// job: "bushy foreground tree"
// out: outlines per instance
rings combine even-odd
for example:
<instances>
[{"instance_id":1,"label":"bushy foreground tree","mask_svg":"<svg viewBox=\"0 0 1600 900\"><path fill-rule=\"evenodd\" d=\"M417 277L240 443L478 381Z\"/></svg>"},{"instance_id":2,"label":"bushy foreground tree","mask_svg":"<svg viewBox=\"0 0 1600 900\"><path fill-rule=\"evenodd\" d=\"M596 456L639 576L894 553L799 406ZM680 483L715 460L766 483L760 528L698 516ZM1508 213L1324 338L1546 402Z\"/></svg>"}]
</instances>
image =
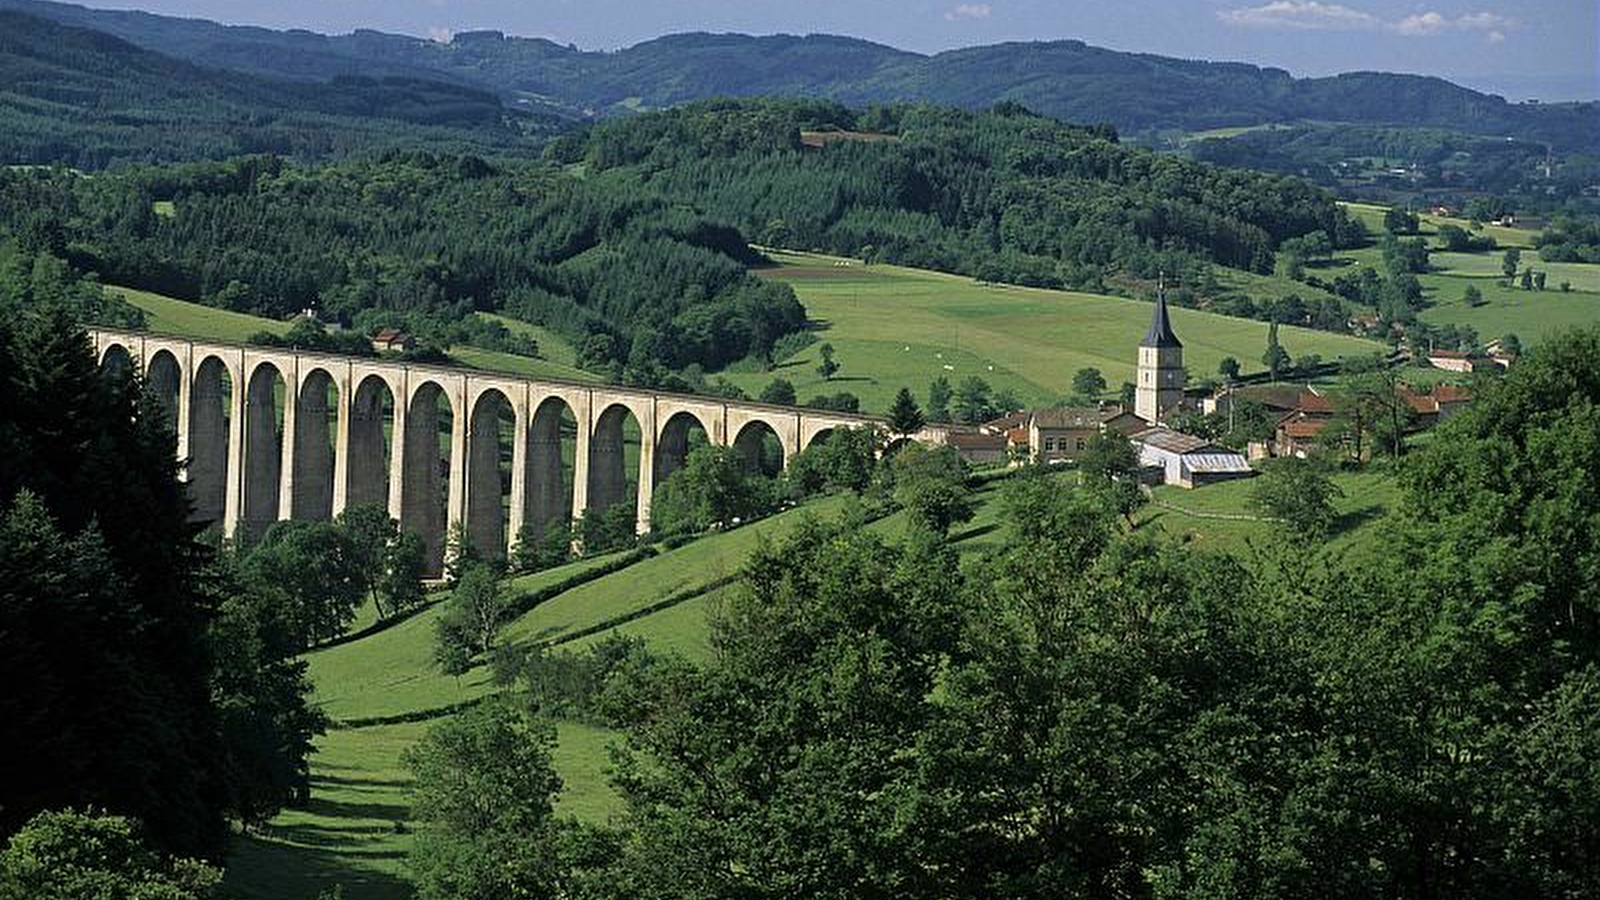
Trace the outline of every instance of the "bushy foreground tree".
<instances>
[{"instance_id":1,"label":"bushy foreground tree","mask_svg":"<svg viewBox=\"0 0 1600 900\"><path fill-rule=\"evenodd\" d=\"M128 818L93 812L62 811L39 813L11 837L0 855L0 900L208 900L215 897L222 871L193 858L167 859L148 847L136 822Z\"/></svg>"},{"instance_id":2,"label":"bushy foreground tree","mask_svg":"<svg viewBox=\"0 0 1600 900\"><path fill-rule=\"evenodd\" d=\"M143 394L136 372L100 368L84 334L62 305L46 303L25 313L0 307L0 467L0 682L0 719L7 729L0 784L0 836L13 834L40 811L93 807L139 820L153 849L183 856L220 857L226 837L226 818L257 822L304 792L308 742L322 720L306 704L308 689L284 615L238 584L233 571L196 539L177 475L173 434L158 402Z\"/></svg>"}]
</instances>

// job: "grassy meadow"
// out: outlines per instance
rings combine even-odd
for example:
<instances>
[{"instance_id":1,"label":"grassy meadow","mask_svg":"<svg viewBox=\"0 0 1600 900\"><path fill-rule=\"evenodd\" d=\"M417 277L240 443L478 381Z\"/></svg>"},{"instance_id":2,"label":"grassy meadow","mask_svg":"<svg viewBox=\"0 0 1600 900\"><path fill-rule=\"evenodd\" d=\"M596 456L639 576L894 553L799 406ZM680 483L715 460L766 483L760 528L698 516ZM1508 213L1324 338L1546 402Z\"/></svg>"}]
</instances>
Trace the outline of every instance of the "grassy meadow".
<instances>
[{"instance_id":1,"label":"grassy meadow","mask_svg":"<svg viewBox=\"0 0 1600 900\"><path fill-rule=\"evenodd\" d=\"M1600 265L1544 262L1530 243L1537 232L1487 224L1473 230L1470 220L1421 214L1419 218L1419 235L1429 240L1431 272L1418 276L1429 306L1420 313L1422 321L1435 325L1455 324L1473 327L1484 343L1514 332L1527 348L1559 330L1600 322ZM1445 223L1496 239L1497 250L1473 253L1445 252L1436 230ZM1545 291L1524 291L1517 280L1504 286L1503 251L1514 248L1521 252L1521 268L1547 273ZM1335 265L1363 264L1381 269L1381 255L1375 247L1336 254ZM1382 233L1383 207L1361 204L1345 205L1374 234ZM1471 307L1463 300L1467 287L1476 287L1484 299L1481 306ZM1571 291L1561 291L1563 281L1570 285Z\"/></svg>"},{"instance_id":2,"label":"grassy meadow","mask_svg":"<svg viewBox=\"0 0 1600 900\"><path fill-rule=\"evenodd\" d=\"M1012 390L1024 404L1053 403L1069 393L1072 376L1079 368L1098 367L1112 389L1134 377L1138 344L1150 322L1153 306L1145 302L1090 294L985 284L966 277L810 254L774 252L775 265L760 274L792 285L816 325L818 342L779 362L772 372L732 372L724 377L753 395L777 375L794 382L799 399L846 390L859 396L866 411L882 412L902 385L922 399L931 380L942 375L954 384L973 374L983 378L996 390ZM1213 373L1224 356L1236 356L1247 371L1258 369L1267 334L1267 324L1174 307L1172 325L1185 346L1185 362L1197 377ZM1291 354L1316 353L1327 359L1374 353L1380 345L1357 338L1297 328L1283 328L1280 339ZM840 369L830 381L816 373L820 343L832 343Z\"/></svg>"},{"instance_id":3,"label":"grassy meadow","mask_svg":"<svg viewBox=\"0 0 1600 900\"><path fill-rule=\"evenodd\" d=\"M253 335L263 331L281 335L288 330L288 323L193 303L146 291L123 287L108 286L106 290L144 311L148 328L153 332L179 335L195 339L234 342L243 342Z\"/></svg>"}]
</instances>

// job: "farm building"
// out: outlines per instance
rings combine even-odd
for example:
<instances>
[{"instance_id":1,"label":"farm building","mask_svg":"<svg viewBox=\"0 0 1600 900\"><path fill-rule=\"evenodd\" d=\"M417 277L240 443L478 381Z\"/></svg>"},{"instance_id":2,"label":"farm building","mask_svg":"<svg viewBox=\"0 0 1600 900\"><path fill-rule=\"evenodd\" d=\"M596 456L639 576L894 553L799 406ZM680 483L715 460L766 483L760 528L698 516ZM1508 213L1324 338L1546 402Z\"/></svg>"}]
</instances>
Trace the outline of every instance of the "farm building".
<instances>
[{"instance_id":1,"label":"farm building","mask_svg":"<svg viewBox=\"0 0 1600 900\"><path fill-rule=\"evenodd\" d=\"M1242 454L1217 444L1160 425L1136 433L1130 437L1139 453L1141 465L1161 469L1164 483L1192 489L1207 484L1253 476L1255 472Z\"/></svg>"},{"instance_id":2,"label":"farm building","mask_svg":"<svg viewBox=\"0 0 1600 900\"><path fill-rule=\"evenodd\" d=\"M980 433L950 433L946 439L948 445L955 449L962 460L968 464L978 466L1002 464L1009 460L1010 442L1005 434Z\"/></svg>"},{"instance_id":3,"label":"farm building","mask_svg":"<svg viewBox=\"0 0 1600 900\"><path fill-rule=\"evenodd\" d=\"M1431 350L1426 357L1429 365L1442 370L1469 374L1496 364L1486 358L1460 351L1440 350Z\"/></svg>"},{"instance_id":4,"label":"farm building","mask_svg":"<svg viewBox=\"0 0 1600 900\"><path fill-rule=\"evenodd\" d=\"M415 348L415 340L408 334L398 329L387 327L378 331L372 338L373 349L379 352L394 351L408 351Z\"/></svg>"}]
</instances>

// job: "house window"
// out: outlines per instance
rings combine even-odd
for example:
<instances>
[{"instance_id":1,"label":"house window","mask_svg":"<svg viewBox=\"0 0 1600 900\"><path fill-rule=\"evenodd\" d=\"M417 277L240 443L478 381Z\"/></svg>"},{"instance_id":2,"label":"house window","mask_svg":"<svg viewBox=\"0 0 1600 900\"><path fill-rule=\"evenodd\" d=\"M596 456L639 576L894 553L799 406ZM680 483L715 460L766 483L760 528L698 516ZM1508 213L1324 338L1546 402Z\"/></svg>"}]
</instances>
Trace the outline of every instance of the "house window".
<instances>
[{"instance_id":1,"label":"house window","mask_svg":"<svg viewBox=\"0 0 1600 900\"><path fill-rule=\"evenodd\" d=\"M1043 443L1044 451L1047 452L1054 452L1056 448L1056 442L1054 438L1045 438Z\"/></svg>"},{"instance_id":2,"label":"house window","mask_svg":"<svg viewBox=\"0 0 1600 900\"><path fill-rule=\"evenodd\" d=\"M1076 449L1080 451L1084 450L1086 445L1085 440L1081 438L1076 440Z\"/></svg>"}]
</instances>

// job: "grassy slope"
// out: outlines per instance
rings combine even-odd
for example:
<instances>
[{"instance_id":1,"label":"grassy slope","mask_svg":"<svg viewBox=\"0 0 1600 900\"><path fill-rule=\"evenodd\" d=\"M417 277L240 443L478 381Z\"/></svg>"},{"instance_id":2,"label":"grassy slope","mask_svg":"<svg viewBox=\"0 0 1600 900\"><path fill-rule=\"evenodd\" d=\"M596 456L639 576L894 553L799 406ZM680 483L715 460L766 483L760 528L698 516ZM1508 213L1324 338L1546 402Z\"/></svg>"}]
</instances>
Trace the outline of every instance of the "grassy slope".
<instances>
[{"instance_id":1,"label":"grassy slope","mask_svg":"<svg viewBox=\"0 0 1600 900\"><path fill-rule=\"evenodd\" d=\"M817 376L818 344L802 350L769 373L731 373L727 378L754 395L775 375L793 380L800 398L843 390L857 394L868 411L884 411L900 386L910 387L920 398L931 380L943 374L954 383L972 374L985 378L996 390L1011 389L1025 403L1053 402L1069 392L1073 373L1081 367L1099 367L1112 388L1134 376L1137 344L1149 324L1152 307L1147 303L1088 294L980 284L970 278L883 265L838 267L836 258L811 254L775 253L780 266L763 274L792 284L812 319L820 322L819 339L834 345L840 370L830 383ZM1183 309L1173 310L1174 329L1185 343L1187 365L1197 376L1213 372L1223 356L1234 355L1250 370L1265 346L1266 324ZM1325 358L1374 352L1378 345L1360 339L1287 327L1281 337L1290 354L1316 352Z\"/></svg>"},{"instance_id":2,"label":"grassy slope","mask_svg":"<svg viewBox=\"0 0 1600 900\"><path fill-rule=\"evenodd\" d=\"M122 297L145 312L149 329L156 332L181 335L197 339L242 342L258 332L265 331L281 334L287 331L287 323L192 303L141 290L119 287L107 287L108 291Z\"/></svg>"},{"instance_id":3,"label":"grassy slope","mask_svg":"<svg viewBox=\"0 0 1600 900\"><path fill-rule=\"evenodd\" d=\"M1495 238L1498 249L1481 253L1454 253L1438 250L1437 228L1444 223L1471 230L1469 220L1421 215L1419 233L1436 249L1429 259L1434 271L1418 277L1430 306L1421 313L1422 320L1436 325L1455 324L1473 327L1484 342L1514 332L1526 347L1563 328L1600 323L1600 265L1543 262L1531 245L1533 231L1485 225L1473 232ZM1514 247L1521 250L1522 267L1548 273L1545 292L1531 292L1500 286L1503 251ZM1346 205L1375 235L1382 232L1383 207L1360 204ZM1380 256L1375 248L1338 254L1344 260L1381 268ZM1461 300L1468 285L1477 287L1486 302L1481 307L1469 307ZM1566 294L1558 289L1563 281L1570 282L1573 290Z\"/></svg>"},{"instance_id":4,"label":"grassy slope","mask_svg":"<svg viewBox=\"0 0 1600 900\"><path fill-rule=\"evenodd\" d=\"M403 751L426 733L427 721L336 728L320 739L312 761L313 801L309 808L281 813L261 834L242 839L229 861L228 888L244 898L312 898L332 884L344 883L348 900L409 897L402 864L411 837ZM457 679L442 675L432 663L433 628L443 608L436 605L400 624L357 641L307 654L317 703L337 721L426 712L480 697L494 689L487 666L479 666ZM834 514L844 505L841 499L827 499L734 531L709 536L561 594L512 623L505 633L512 641L563 643L566 636L735 572L757 542L789 530L805 516ZM620 805L606 780L608 731L580 724L561 723L555 762L566 786L558 810L591 821L605 821ZM662 649L679 649L692 658L705 658L704 610L713 602L709 594L627 624L618 630L643 636ZM531 592L605 561L599 557L519 579L512 587ZM604 637L598 634L572 642L579 647Z\"/></svg>"}]
</instances>

